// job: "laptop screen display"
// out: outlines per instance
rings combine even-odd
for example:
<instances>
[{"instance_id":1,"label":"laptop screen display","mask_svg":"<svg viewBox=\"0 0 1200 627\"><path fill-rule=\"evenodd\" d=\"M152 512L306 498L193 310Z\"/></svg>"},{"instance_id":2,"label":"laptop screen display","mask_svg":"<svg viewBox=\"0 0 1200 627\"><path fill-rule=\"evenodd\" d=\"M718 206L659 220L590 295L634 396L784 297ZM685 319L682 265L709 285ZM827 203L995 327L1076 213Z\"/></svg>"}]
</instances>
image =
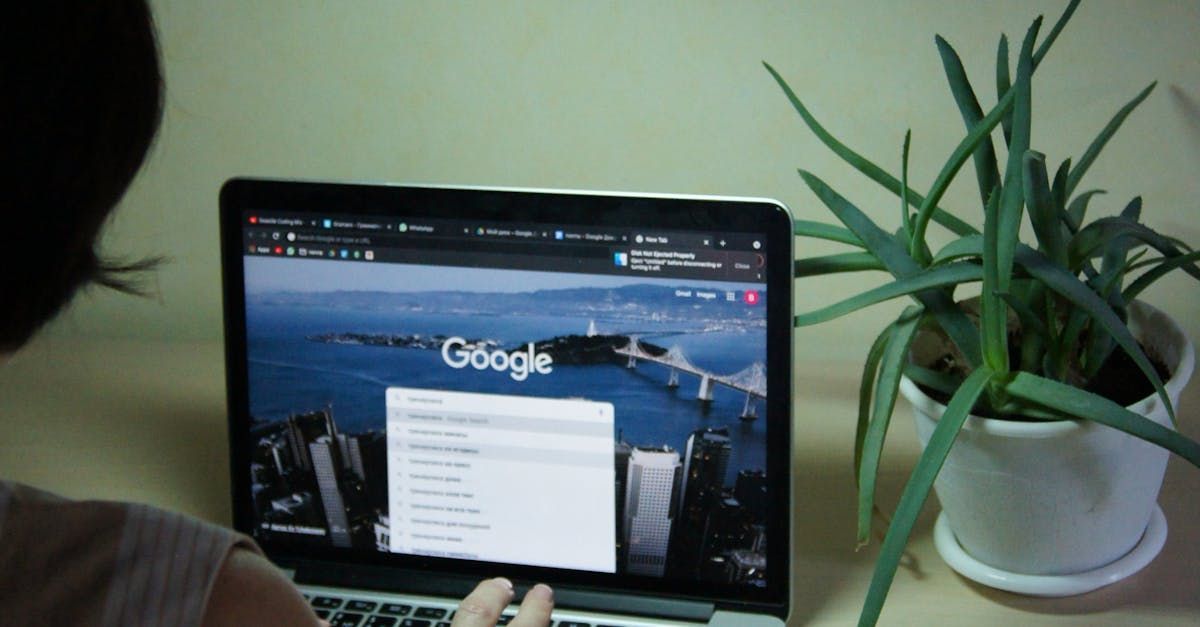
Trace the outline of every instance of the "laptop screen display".
<instances>
[{"instance_id":1,"label":"laptop screen display","mask_svg":"<svg viewBox=\"0 0 1200 627\"><path fill-rule=\"evenodd\" d=\"M280 545L549 568L750 588L767 587L771 515L781 515L769 495L768 436L768 425L768 317L771 298L766 271L774 251L767 233L674 226L546 221L544 212L511 218L500 213L471 216L409 208L404 212L304 211L265 205L239 210L245 393L249 531L265 546Z\"/></svg>"}]
</instances>

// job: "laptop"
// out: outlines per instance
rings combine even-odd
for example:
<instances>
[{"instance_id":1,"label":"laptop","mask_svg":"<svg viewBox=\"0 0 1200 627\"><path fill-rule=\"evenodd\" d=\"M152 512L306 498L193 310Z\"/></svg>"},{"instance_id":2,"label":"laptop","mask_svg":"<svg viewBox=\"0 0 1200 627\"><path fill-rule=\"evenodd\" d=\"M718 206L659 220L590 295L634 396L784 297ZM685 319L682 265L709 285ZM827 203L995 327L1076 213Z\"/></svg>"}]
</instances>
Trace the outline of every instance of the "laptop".
<instances>
[{"instance_id":1,"label":"laptop","mask_svg":"<svg viewBox=\"0 0 1200 627\"><path fill-rule=\"evenodd\" d=\"M555 589L554 626L783 625L789 608L792 303L792 225L786 208L772 200L589 192L307 182L237 178L222 186L220 202L228 399L234 522L295 580L319 614L336 625L449 626L457 602L483 578L503 575L516 583L518 599L536 581Z\"/></svg>"}]
</instances>

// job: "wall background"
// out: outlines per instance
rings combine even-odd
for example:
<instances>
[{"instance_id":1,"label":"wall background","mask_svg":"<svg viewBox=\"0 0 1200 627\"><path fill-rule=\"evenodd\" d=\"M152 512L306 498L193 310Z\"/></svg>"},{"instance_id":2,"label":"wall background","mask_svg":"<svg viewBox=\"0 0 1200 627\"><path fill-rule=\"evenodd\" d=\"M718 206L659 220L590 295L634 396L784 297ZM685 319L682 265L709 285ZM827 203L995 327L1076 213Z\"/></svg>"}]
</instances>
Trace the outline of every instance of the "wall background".
<instances>
[{"instance_id":1,"label":"wall background","mask_svg":"<svg viewBox=\"0 0 1200 627\"><path fill-rule=\"evenodd\" d=\"M218 187L234 175L768 196L784 201L798 218L833 221L795 173L797 166L813 171L890 228L899 202L837 161L803 125L759 62L772 62L830 131L856 150L896 172L904 130L913 129L911 184L923 192L963 132L932 38L939 32L959 50L986 110L994 102L993 71L997 37L1007 32L1013 54L1034 15L1046 13L1046 32L1067 2L673 2L264 2L160 0L155 4L167 79L166 119L149 163L126 198L105 239L108 252L132 257L163 253L173 260L155 275L156 298L141 300L94 290L80 299L49 330L50 335L214 339L222 335L216 209ZM1034 77L1034 144L1054 167L1066 156L1078 156L1116 110L1153 79L1160 85L1125 125L1082 184L1110 192L1092 203L1093 211L1117 213L1134 194L1145 196L1144 220L1156 228L1200 246L1200 54L1200 3L1125 1L1085 2ZM798 334L799 360L860 359L885 317L895 315L902 303L892 303ZM1146 294L1200 337L1200 285L1179 274ZM803 281L798 287L798 312L882 282L882 274ZM970 165L942 205L982 223ZM800 253L821 254L832 249L802 241Z\"/></svg>"}]
</instances>

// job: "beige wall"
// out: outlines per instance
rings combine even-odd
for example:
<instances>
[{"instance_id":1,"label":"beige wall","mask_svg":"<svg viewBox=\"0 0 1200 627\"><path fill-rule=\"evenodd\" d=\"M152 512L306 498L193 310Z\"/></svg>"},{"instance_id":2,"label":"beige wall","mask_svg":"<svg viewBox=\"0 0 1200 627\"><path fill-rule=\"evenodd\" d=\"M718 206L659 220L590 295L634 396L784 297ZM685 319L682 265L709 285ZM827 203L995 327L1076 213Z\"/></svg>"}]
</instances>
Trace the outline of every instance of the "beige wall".
<instances>
[{"instance_id":1,"label":"beige wall","mask_svg":"<svg viewBox=\"0 0 1200 627\"><path fill-rule=\"evenodd\" d=\"M992 71L997 35L1006 31L1016 47L1029 21L1041 10L1052 23L1066 2L425 2L163 1L155 2L168 81L165 122L151 161L128 196L106 239L109 252L132 255L165 253L174 260L157 274L158 298L143 300L96 292L80 300L51 333L215 339L221 332L216 214L217 188L235 175L755 195L780 198L801 218L831 220L794 173L799 166L813 171L892 226L898 203L836 161L801 124L760 64L765 59L777 67L833 132L875 160L896 170L904 129L913 129L913 186L926 188L961 133L959 117L946 89L932 35L942 33L958 48L985 102L993 101ZM1079 153L1120 105L1156 78L1160 87L1127 124L1083 184L1111 192L1092 206L1113 213L1138 192L1146 197L1145 219L1152 225L1200 246L1197 193L1200 189L1200 3L1128 1L1085 3L1035 78L1035 145L1054 162ZM893 303L814 330L801 330L802 359L861 357L881 318L899 310ZM1182 275L1162 284L1149 295L1200 337L1200 289ZM796 307L806 309L880 281L877 275L801 282ZM973 175L969 173L945 203L977 222Z\"/></svg>"}]
</instances>

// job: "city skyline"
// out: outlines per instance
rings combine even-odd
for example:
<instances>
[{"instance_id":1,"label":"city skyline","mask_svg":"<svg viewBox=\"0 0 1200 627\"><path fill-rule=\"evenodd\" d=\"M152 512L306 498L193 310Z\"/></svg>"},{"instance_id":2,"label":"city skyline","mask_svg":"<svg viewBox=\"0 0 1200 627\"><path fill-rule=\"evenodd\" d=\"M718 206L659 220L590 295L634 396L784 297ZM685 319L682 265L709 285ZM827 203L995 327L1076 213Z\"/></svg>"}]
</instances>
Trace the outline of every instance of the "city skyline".
<instances>
[{"instance_id":1,"label":"city skyline","mask_svg":"<svg viewBox=\"0 0 1200 627\"><path fill-rule=\"evenodd\" d=\"M726 478L732 446L725 429L704 428L689 434L683 455L668 445L628 444L619 433L614 436L614 477L618 506L615 548L619 572L644 576L762 585L765 572L766 475L762 469L742 469L731 485ZM283 420L256 425L259 438L251 466L256 538L303 540L340 548L387 550L391 523L386 500L386 444L381 432L345 433L339 430L330 407L312 411L292 414Z\"/></svg>"}]
</instances>

